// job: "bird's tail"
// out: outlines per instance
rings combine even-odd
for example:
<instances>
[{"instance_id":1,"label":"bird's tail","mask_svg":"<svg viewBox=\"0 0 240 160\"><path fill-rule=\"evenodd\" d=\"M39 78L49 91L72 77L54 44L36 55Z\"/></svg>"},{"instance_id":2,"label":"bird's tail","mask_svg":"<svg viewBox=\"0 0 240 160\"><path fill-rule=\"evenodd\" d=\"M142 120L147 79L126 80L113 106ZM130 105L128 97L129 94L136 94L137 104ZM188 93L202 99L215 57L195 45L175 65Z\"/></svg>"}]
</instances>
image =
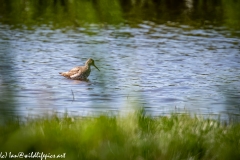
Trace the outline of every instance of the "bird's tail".
<instances>
[{"instance_id":1,"label":"bird's tail","mask_svg":"<svg viewBox=\"0 0 240 160\"><path fill-rule=\"evenodd\" d=\"M69 77L69 76L68 72L59 72L59 74L65 77Z\"/></svg>"}]
</instances>

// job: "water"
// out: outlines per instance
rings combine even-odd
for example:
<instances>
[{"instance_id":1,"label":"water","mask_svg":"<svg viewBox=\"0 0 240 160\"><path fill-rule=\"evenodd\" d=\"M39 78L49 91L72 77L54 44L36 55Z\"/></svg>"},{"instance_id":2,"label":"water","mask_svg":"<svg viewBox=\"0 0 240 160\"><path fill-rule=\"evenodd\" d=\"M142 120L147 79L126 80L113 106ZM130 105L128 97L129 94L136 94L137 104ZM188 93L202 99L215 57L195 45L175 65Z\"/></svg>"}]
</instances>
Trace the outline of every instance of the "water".
<instances>
[{"instance_id":1,"label":"water","mask_svg":"<svg viewBox=\"0 0 240 160\"><path fill-rule=\"evenodd\" d=\"M52 112L68 112L75 115L83 115L100 112L126 110L132 106L143 107L153 115L157 115L186 110L204 114L214 114L239 113L240 107L240 38L231 36L231 32L223 27L194 28L186 25L158 24L149 21L145 21L134 27L124 23L117 27L109 25L104 27L97 25L90 25L86 28L64 29L54 29L49 25L37 26L33 29L23 28L13 28L9 25L0 24L0 74L0 95L7 101L11 101L12 108L3 107L0 109L10 115L18 115L22 116L37 115ZM75 66L82 66L88 58L93 58L100 72L93 67L88 82L65 79L58 72L67 71Z\"/></svg>"}]
</instances>

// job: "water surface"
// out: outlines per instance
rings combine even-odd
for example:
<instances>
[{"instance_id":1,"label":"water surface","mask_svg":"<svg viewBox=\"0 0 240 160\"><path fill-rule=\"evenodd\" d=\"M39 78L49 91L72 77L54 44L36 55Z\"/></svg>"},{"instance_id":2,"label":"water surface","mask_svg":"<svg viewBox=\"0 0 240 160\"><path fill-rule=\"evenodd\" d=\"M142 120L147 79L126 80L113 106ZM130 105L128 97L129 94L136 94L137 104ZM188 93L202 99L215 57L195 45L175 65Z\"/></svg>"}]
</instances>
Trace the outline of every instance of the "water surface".
<instances>
[{"instance_id":1,"label":"water surface","mask_svg":"<svg viewBox=\"0 0 240 160\"><path fill-rule=\"evenodd\" d=\"M231 36L230 30L223 27L195 28L187 25L157 24L146 20L133 27L127 23L122 24L117 27L112 25L90 25L84 28L79 27L74 29L53 29L48 25L37 26L31 30L24 28L14 28L10 25L0 24L0 46L1 50L0 69L0 95L8 99L10 94L14 98L9 100L13 103L12 108L1 109L11 115L37 115L50 112L68 112L72 114L83 115L91 113L110 111L128 110L131 106L144 107L153 115L159 115L176 111L188 110L197 113L217 114L234 113L239 113L240 95L240 38ZM67 79L59 75L59 72L66 71L75 66L83 65L88 58L93 58L100 72L93 67L88 82L72 80Z\"/></svg>"}]
</instances>

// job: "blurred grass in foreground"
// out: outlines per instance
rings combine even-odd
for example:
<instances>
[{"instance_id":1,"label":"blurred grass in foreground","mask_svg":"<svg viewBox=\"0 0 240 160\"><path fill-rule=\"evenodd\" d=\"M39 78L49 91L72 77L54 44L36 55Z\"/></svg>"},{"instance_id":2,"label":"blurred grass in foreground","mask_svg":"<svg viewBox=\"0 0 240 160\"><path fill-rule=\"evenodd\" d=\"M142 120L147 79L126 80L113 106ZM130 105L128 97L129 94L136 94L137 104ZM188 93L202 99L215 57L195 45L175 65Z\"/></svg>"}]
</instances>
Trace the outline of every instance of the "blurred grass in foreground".
<instances>
[{"instance_id":1,"label":"blurred grass in foreground","mask_svg":"<svg viewBox=\"0 0 240 160\"><path fill-rule=\"evenodd\" d=\"M16 121L12 121L5 125L0 125L0 151L4 153L9 152L15 153L24 152L25 154L33 152L41 152L53 154L61 154L66 153L66 159L97 159L101 160L110 159L140 159L138 160L147 159L202 159L220 159L224 160L229 159L238 159L240 156L240 124L235 124L223 125L217 121L213 120L196 117L191 117L186 114L179 115L174 114L169 117L152 117L146 116L142 110L134 113L123 116L111 116L105 115L94 117L68 117L67 115L61 118L57 115L44 118L34 119L30 119L23 123Z\"/></svg>"}]
</instances>

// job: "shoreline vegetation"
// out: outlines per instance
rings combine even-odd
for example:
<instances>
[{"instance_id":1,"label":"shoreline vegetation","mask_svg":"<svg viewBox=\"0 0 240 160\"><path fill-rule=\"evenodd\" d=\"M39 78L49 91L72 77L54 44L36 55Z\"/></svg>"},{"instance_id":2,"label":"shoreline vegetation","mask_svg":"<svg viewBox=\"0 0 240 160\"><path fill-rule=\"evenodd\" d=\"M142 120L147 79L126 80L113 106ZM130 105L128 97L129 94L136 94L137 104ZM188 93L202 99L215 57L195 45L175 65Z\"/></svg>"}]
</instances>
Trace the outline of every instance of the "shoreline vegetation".
<instances>
[{"instance_id":1,"label":"shoreline vegetation","mask_svg":"<svg viewBox=\"0 0 240 160\"><path fill-rule=\"evenodd\" d=\"M128 22L140 23L142 21L147 21L159 23L173 22L177 24L179 23L197 27L226 26L232 29L239 30L240 22L239 18L240 16L240 2L233 0L170 0L91 0L50 0L46 1L42 0L0 0L1 5L0 10L0 23L13 25L16 27L27 26L30 28L40 25L49 25L54 28L75 27L80 27L85 26L85 24L108 24L120 24Z\"/></svg>"},{"instance_id":2,"label":"shoreline vegetation","mask_svg":"<svg viewBox=\"0 0 240 160\"><path fill-rule=\"evenodd\" d=\"M141 160L145 159L149 159L153 160L158 159L217 159L221 160L230 159L239 159L240 155L240 123L234 123L225 125L216 120L205 118L198 116L191 116L188 114L173 114L169 116L152 117L145 114L143 110L139 110L122 116L105 115L82 117L73 117L66 115L61 117L56 115L45 117L29 119L24 122L17 120L13 120L0 126L0 151L4 154L6 153L17 154L22 151L25 155L30 155L34 153L38 154L42 153L52 155L64 155L66 159L97 159L101 160L108 159L137 159Z\"/></svg>"}]
</instances>

